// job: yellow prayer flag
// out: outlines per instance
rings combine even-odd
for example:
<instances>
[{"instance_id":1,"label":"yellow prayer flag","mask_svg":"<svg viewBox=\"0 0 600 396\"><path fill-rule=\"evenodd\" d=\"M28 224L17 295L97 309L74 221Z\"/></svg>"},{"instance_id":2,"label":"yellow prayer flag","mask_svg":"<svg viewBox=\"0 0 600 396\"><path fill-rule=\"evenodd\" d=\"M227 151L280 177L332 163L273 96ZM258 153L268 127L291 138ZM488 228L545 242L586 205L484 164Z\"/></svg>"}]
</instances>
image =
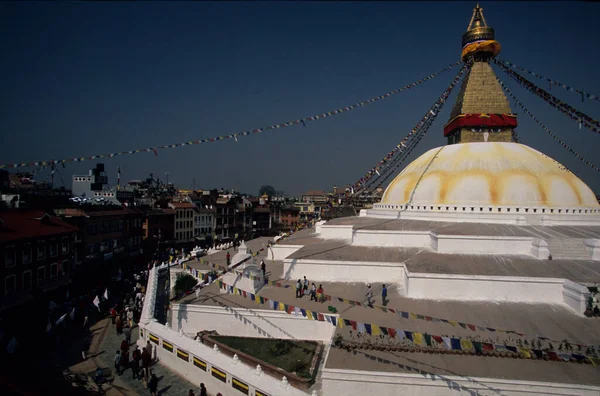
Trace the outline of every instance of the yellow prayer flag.
<instances>
[{"instance_id":1,"label":"yellow prayer flag","mask_svg":"<svg viewBox=\"0 0 600 396\"><path fill-rule=\"evenodd\" d=\"M341 328L345 328L344 321L343 319L338 317L337 320L337 327Z\"/></svg>"},{"instance_id":2,"label":"yellow prayer flag","mask_svg":"<svg viewBox=\"0 0 600 396\"><path fill-rule=\"evenodd\" d=\"M473 350L473 345L471 341L467 339L461 339L460 342L462 351L463 350L469 350L467 351Z\"/></svg>"},{"instance_id":3,"label":"yellow prayer flag","mask_svg":"<svg viewBox=\"0 0 600 396\"><path fill-rule=\"evenodd\" d=\"M413 340L416 345L422 345L423 341L423 334L418 332L413 332Z\"/></svg>"},{"instance_id":4,"label":"yellow prayer flag","mask_svg":"<svg viewBox=\"0 0 600 396\"><path fill-rule=\"evenodd\" d=\"M409 313L410 317L413 319L417 319L417 318L416 314L412 313Z\"/></svg>"},{"instance_id":5,"label":"yellow prayer flag","mask_svg":"<svg viewBox=\"0 0 600 396\"><path fill-rule=\"evenodd\" d=\"M280 302L278 306L278 310L283 311L285 311L285 304Z\"/></svg>"},{"instance_id":6,"label":"yellow prayer flag","mask_svg":"<svg viewBox=\"0 0 600 396\"><path fill-rule=\"evenodd\" d=\"M529 350L523 347L518 347L519 352L526 358L531 358L531 354Z\"/></svg>"},{"instance_id":7,"label":"yellow prayer flag","mask_svg":"<svg viewBox=\"0 0 600 396\"><path fill-rule=\"evenodd\" d=\"M379 326L377 325L372 324L371 326L372 330L372 335L376 336L381 335L381 331Z\"/></svg>"},{"instance_id":8,"label":"yellow prayer flag","mask_svg":"<svg viewBox=\"0 0 600 396\"><path fill-rule=\"evenodd\" d=\"M312 311L306 310L307 316L308 319L311 320L313 319Z\"/></svg>"},{"instance_id":9,"label":"yellow prayer flag","mask_svg":"<svg viewBox=\"0 0 600 396\"><path fill-rule=\"evenodd\" d=\"M459 324L455 321L448 320L450 321L448 321L452 326L457 327L458 325Z\"/></svg>"}]
</instances>

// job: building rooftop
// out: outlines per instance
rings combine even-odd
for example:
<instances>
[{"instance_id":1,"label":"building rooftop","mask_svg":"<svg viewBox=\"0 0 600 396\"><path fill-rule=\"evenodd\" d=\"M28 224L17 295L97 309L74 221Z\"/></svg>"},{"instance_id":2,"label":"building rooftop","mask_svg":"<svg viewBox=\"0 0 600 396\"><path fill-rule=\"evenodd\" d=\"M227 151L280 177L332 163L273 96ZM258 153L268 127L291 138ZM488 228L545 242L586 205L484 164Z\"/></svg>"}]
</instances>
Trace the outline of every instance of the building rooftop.
<instances>
[{"instance_id":1,"label":"building rooftop","mask_svg":"<svg viewBox=\"0 0 600 396\"><path fill-rule=\"evenodd\" d=\"M173 207L175 209L191 209L196 207L197 206L193 204L188 202L172 202L168 204Z\"/></svg>"},{"instance_id":2,"label":"building rooftop","mask_svg":"<svg viewBox=\"0 0 600 396\"><path fill-rule=\"evenodd\" d=\"M303 194L303 196L325 196L327 195L324 191L320 190L310 190Z\"/></svg>"},{"instance_id":3,"label":"building rooftop","mask_svg":"<svg viewBox=\"0 0 600 396\"><path fill-rule=\"evenodd\" d=\"M77 231L77 228L67 223L59 218L40 211L32 210L13 210L0 213L0 242L6 242L24 239L48 236L57 235Z\"/></svg>"}]
</instances>

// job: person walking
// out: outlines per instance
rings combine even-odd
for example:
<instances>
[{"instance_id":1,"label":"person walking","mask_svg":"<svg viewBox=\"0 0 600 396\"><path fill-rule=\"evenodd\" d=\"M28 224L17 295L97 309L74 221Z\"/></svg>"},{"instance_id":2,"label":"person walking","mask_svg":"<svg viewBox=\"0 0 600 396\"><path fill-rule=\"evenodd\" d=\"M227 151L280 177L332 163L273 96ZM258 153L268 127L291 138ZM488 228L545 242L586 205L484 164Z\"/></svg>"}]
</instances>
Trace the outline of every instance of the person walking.
<instances>
[{"instance_id":1,"label":"person walking","mask_svg":"<svg viewBox=\"0 0 600 396\"><path fill-rule=\"evenodd\" d=\"M229 252L227 252L226 257L227 264L228 268L231 262L231 257Z\"/></svg>"},{"instance_id":2,"label":"person walking","mask_svg":"<svg viewBox=\"0 0 600 396\"><path fill-rule=\"evenodd\" d=\"M114 360L115 368L118 376L119 375L120 377L121 373L120 367L121 365L121 356L120 351L117 350L116 353Z\"/></svg>"},{"instance_id":3,"label":"person walking","mask_svg":"<svg viewBox=\"0 0 600 396\"><path fill-rule=\"evenodd\" d=\"M387 289L385 284L383 284L382 293L382 305L385 306L387 305Z\"/></svg>"},{"instance_id":4,"label":"person walking","mask_svg":"<svg viewBox=\"0 0 600 396\"><path fill-rule=\"evenodd\" d=\"M304 295L308 294L309 282L306 277L307 276L304 276L303 285L303 295Z\"/></svg>"},{"instance_id":5,"label":"person walking","mask_svg":"<svg viewBox=\"0 0 600 396\"><path fill-rule=\"evenodd\" d=\"M205 387L204 383L201 383L200 386L200 392L199 396L208 396L206 387Z\"/></svg>"},{"instance_id":6,"label":"person walking","mask_svg":"<svg viewBox=\"0 0 600 396\"><path fill-rule=\"evenodd\" d=\"M157 396L158 379L155 374L152 374L151 377L150 381L148 383L148 387L151 395L153 396Z\"/></svg>"},{"instance_id":7,"label":"person walking","mask_svg":"<svg viewBox=\"0 0 600 396\"><path fill-rule=\"evenodd\" d=\"M302 297L302 284L300 279L299 278L296 284L296 298L298 298Z\"/></svg>"},{"instance_id":8,"label":"person walking","mask_svg":"<svg viewBox=\"0 0 600 396\"><path fill-rule=\"evenodd\" d=\"M318 289L317 290L317 301L320 302L324 302L325 300L324 290L323 289L322 284L320 284Z\"/></svg>"},{"instance_id":9,"label":"person walking","mask_svg":"<svg viewBox=\"0 0 600 396\"><path fill-rule=\"evenodd\" d=\"M141 353L137 345L136 344L132 353L131 370L132 368L132 378L135 379L140 379L140 373L139 375L141 357Z\"/></svg>"},{"instance_id":10,"label":"person walking","mask_svg":"<svg viewBox=\"0 0 600 396\"><path fill-rule=\"evenodd\" d=\"M116 319L115 320L116 329L117 335L123 334L122 333L123 325L122 320L120 315L117 315Z\"/></svg>"},{"instance_id":11,"label":"person walking","mask_svg":"<svg viewBox=\"0 0 600 396\"><path fill-rule=\"evenodd\" d=\"M312 283L312 285L310 293L310 300L313 301L311 300L317 301L317 289L315 283Z\"/></svg>"},{"instance_id":12,"label":"person walking","mask_svg":"<svg viewBox=\"0 0 600 396\"><path fill-rule=\"evenodd\" d=\"M263 278L265 281L266 283L266 265L264 259L261 261L260 267L262 272Z\"/></svg>"},{"instance_id":13,"label":"person walking","mask_svg":"<svg viewBox=\"0 0 600 396\"><path fill-rule=\"evenodd\" d=\"M193 390L194 389L190 389L188 393L188 396L195 396L195 394Z\"/></svg>"},{"instance_id":14,"label":"person walking","mask_svg":"<svg viewBox=\"0 0 600 396\"><path fill-rule=\"evenodd\" d=\"M149 367L151 363L151 353L145 347L141 354L142 372L144 381L148 381L150 377L149 368Z\"/></svg>"},{"instance_id":15,"label":"person walking","mask_svg":"<svg viewBox=\"0 0 600 396\"><path fill-rule=\"evenodd\" d=\"M128 325L130 329L134 327L133 316L133 312L131 308L128 308L127 311L127 317Z\"/></svg>"},{"instance_id":16,"label":"person walking","mask_svg":"<svg viewBox=\"0 0 600 396\"><path fill-rule=\"evenodd\" d=\"M131 345L131 329L130 327L126 327L124 331L125 335L125 339L128 345Z\"/></svg>"},{"instance_id":17,"label":"person walking","mask_svg":"<svg viewBox=\"0 0 600 396\"><path fill-rule=\"evenodd\" d=\"M372 305L373 293L370 284L367 284L367 291L366 295L367 299L367 305Z\"/></svg>"},{"instance_id":18,"label":"person walking","mask_svg":"<svg viewBox=\"0 0 600 396\"><path fill-rule=\"evenodd\" d=\"M129 349L129 344L127 340L128 339L123 339L120 345L120 349L122 353L128 353Z\"/></svg>"}]
</instances>

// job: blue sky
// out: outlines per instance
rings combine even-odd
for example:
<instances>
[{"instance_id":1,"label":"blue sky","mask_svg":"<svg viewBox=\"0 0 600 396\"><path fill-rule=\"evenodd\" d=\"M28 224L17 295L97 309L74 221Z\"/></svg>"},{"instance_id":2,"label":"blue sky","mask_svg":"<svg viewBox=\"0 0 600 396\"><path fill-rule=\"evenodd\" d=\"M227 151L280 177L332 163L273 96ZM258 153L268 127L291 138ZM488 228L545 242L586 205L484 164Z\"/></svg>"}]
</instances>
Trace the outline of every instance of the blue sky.
<instances>
[{"instance_id":1,"label":"blue sky","mask_svg":"<svg viewBox=\"0 0 600 396\"><path fill-rule=\"evenodd\" d=\"M77 157L183 142L234 133L330 111L411 83L460 59L461 35L467 27L475 2L107 2L15 2L0 2L0 38L3 55L0 70L2 89L0 112L0 163L26 162ZM165 173L182 188L190 188L195 178L197 188L226 187L256 193L261 185L269 184L290 194L353 183L402 140L451 81L457 69L413 89L355 111L296 127L280 129L241 139L160 151L158 157L148 152L105 160L111 182L116 183L116 166L121 166L123 179L140 179L151 172L162 177ZM578 2L481 2L485 16L503 47L500 57L572 86L600 96L599 52L595 50L593 38L600 37L599 4ZM532 112L578 152L599 165L600 136L583 129L537 97L521 89L498 70L500 76ZM550 155L575 171L599 194L600 180L596 173L566 151L513 105L520 118L518 131L524 143ZM410 158L446 143L442 131L451 107L450 102ZM600 102L582 101L579 96L554 87L551 92L596 119L600 118ZM83 173L95 164L88 160L59 170L68 184L72 173Z\"/></svg>"}]
</instances>

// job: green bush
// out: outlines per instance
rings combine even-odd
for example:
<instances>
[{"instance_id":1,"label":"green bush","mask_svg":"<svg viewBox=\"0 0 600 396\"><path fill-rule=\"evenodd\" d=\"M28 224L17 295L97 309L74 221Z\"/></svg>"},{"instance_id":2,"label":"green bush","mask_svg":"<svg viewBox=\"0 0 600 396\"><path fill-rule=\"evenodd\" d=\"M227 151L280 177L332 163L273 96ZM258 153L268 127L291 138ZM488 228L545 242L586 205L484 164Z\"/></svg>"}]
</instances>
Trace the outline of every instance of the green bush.
<instances>
[{"instance_id":1,"label":"green bush","mask_svg":"<svg viewBox=\"0 0 600 396\"><path fill-rule=\"evenodd\" d=\"M286 354L290 351L291 347L290 343L289 342L284 340L281 340L271 347L271 351L274 355L279 356L281 356Z\"/></svg>"},{"instance_id":2,"label":"green bush","mask_svg":"<svg viewBox=\"0 0 600 396\"><path fill-rule=\"evenodd\" d=\"M188 274L178 274L177 277L174 288L176 296L192 289L196 286L198 281L192 276Z\"/></svg>"}]
</instances>

